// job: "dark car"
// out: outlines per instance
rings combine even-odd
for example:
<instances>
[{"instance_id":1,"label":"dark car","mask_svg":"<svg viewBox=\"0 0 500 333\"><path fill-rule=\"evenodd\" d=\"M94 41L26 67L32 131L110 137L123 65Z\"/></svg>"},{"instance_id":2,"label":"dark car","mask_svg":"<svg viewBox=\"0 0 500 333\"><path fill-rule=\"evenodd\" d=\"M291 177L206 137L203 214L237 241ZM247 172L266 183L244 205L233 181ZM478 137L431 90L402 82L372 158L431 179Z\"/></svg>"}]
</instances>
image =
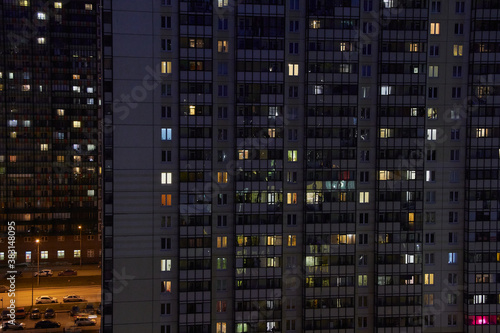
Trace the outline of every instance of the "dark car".
<instances>
[{"instance_id":1,"label":"dark car","mask_svg":"<svg viewBox=\"0 0 500 333\"><path fill-rule=\"evenodd\" d=\"M75 270L69 269L65 269L67 270L61 271L58 273L58 276L74 276L72 275L76 276L77 275L77 271Z\"/></svg>"},{"instance_id":2,"label":"dark car","mask_svg":"<svg viewBox=\"0 0 500 333\"><path fill-rule=\"evenodd\" d=\"M3 331L8 330L24 330L25 323L20 323L16 321L12 322L14 323L9 322L5 322L2 327L2 329Z\"/></svg>"},{"instance_id":3,"label":"dark car","mask_svg":"<svg viewBox=\"0 0 500 333\"><path fill-rule=\"evenodd\" d=\"M50 308L45 309L44 318L48 319L50 318L54 318L56 314L55 313L54 309Z\"/></svg>"},{"instance_id":4,"label":"dark car","mask_svg":"<svg viewBox=\"0 0 500 333\"><path fill-rule=\"evenodd\" d=\"M42 328L58 328L62 325L58 322L56 322L48 320L44 320L37 322L35 325L35 329Z\"/></svg>"},{"instance_id":5,"label":"dark car","mask_svg":"<svg viewBox=\"0 0 500 333\"><path fill-rule=\"evenodd\" d=\"M15 319L25 319L27 315L27 314L24 308L18 308L15 313Z\"/></svg>"},{"instance_id":6,"label":"dark car","mask_svg":"<svg viewBox=\"0 0 500 333\"><path fill-rule=\"evenodd\" d=\"M70 316L76 316L81 313L80 308L77 306L73 306L70 311Z\"/></svg>"},{"instance_id":7,"label":"dark car","mask_svg":"<svg viewBox=\"0 0 500 333\"><path fill-rule=\"evenodd\" d=\"M37 308L35 308L31 310L30 315L30 319L40 319L41 317L41 313L39 309Z\"/></svg>"},{"instance_id":8,"label":"dark car","mask_svg":"<svg viewBox=\"0 0 500 333\"><path fill-rule=\"evenodd\" d=\"M6 273L4 276L5 279L12 277L22 277L23 275L24 274L20 271L16 271L15 273Z\"/></svg>"}]
</instances>

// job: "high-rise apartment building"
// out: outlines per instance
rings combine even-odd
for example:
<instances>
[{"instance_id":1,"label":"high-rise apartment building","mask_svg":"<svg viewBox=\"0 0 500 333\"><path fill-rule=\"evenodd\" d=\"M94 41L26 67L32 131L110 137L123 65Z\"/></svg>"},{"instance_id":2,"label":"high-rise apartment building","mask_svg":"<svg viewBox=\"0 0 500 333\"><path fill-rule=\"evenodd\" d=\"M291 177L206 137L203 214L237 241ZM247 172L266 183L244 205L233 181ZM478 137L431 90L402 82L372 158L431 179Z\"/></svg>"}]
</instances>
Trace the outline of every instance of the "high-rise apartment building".
<instances>
[{"instance_id":1,"label":"high-rise apartment building","mask_svg":"<svg viewBox=\"0 0 500 333\"><path fill-rule=\"evenodd\" d=\"M500 249L498 244L500 101L497 97L499 77L499 4L495 1L359 0L187 0L103 1L104 61L104 304L103 332L213 333L246 332L494 332L499 324Z\"/></svg>"},{"instance_id":2,"label":"high-rise apartment building","mask_svg":"<svg viewBox=\"0 0 500 333\"><path fill-rule=\"evenodd\" d=\"M41 262L97 263L100 259L101 243L99 228L100 195L99 116L99 77L100 57L98 51L100 30L99 1L93 0L50 1L28 0L3 0L0 5L0 34L1 42L0 65L0 99L1 103L0 128L0 266L7 267L7 222L15 221L17 264L29 263L37 259L36 239L40 239L39 254Z\"/></svg>"}]
</instances>

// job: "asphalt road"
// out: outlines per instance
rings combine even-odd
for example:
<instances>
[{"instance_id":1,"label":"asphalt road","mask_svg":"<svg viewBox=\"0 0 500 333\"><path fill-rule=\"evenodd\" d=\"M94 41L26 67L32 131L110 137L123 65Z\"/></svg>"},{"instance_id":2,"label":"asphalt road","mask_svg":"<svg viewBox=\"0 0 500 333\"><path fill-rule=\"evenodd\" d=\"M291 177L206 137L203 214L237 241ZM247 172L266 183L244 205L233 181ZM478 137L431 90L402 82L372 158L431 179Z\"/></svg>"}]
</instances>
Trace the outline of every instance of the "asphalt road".
<instances>
[{"instance_id":1,"label":"asphalt road","mask_svg":"<svg viewBox=\"0 0 500 333\"><path fill-rule=\"evenodd\" d=\"M33 305L37 297L44 295L51 296L57 298L59 303L63 303L63 297L69 294L74 294L83 297L87 302L98 303L101 301L101 285L94 285L92 286L82 286L60 287L51 287L36 289L33 290ZM21 289L16 290L15 300L16 298L16 307L24 306L25 307L31 306L32 298L32 292L31 288L21 288ZM4 297L4 303L6 306L8 297L7 293L0 294Z\"/></svg>"}]
</instances>

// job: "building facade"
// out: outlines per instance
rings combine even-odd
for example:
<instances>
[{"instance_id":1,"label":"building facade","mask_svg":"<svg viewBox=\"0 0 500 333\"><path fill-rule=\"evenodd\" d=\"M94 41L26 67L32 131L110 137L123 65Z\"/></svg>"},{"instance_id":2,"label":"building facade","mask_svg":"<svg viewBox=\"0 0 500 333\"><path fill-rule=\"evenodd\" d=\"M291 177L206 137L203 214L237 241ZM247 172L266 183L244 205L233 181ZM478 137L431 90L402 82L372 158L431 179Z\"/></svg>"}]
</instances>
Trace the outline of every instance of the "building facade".
<instances>
[{"instance_id":1,"label":"building facade","mask_svg":"<svg viewBox=\"0 0 500 333\"><path fill-rule=\"evenodd\" d=\"M129 332L142 331L166 333L217 332L494 332L499 324L498 176L500 111L496 86L498 79L498 22L500 5L496 1L344 0L254 0L178 1L162 0L131 2L103 1L104 121L104 215L103 332Z\"/></svg>"},{"instance_id":2,"label":"building facade","mask_svg":"<svg viewBox=\"0 0 500 333\"><path fill-rule=\"evenodd\" d=\"M101 250L100 223L100 158L99 135L100 105L99 84L100 57L98 46L100 42L100 30L99 1L63 1L7 0L0 4L1 33L0 76L0 98L2 105L0 132L0 266L7 266L7 222L15 222L17 263L30 263L37 258L36 238L40 240L41 261L49 263L62 262L98 262Z\"/></svg>"}]
</instances>

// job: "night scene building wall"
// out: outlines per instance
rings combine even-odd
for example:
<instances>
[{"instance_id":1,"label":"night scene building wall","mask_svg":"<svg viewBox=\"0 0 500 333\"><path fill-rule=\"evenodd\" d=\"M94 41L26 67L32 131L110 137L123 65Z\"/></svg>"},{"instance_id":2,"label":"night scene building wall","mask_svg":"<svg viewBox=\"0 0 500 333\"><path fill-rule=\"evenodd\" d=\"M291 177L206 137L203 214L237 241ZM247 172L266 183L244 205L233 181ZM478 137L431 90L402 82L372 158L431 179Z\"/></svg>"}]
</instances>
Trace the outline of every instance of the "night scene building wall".
<instances>
[{"instance_id":1,"label":"night scene building wall","mask_svg":"<svg viewBox=\"0 0 500 333\"><path fill-rule=\"evenodd\" d=\"M499 324L498 176L500 108L498 92L499 72L499 7L497 1L351 0L320 0L112 1L103 1L104 213L103 332L146 332L166 333L217 332L495 332Z\"/></svg>"}]
</instances>

